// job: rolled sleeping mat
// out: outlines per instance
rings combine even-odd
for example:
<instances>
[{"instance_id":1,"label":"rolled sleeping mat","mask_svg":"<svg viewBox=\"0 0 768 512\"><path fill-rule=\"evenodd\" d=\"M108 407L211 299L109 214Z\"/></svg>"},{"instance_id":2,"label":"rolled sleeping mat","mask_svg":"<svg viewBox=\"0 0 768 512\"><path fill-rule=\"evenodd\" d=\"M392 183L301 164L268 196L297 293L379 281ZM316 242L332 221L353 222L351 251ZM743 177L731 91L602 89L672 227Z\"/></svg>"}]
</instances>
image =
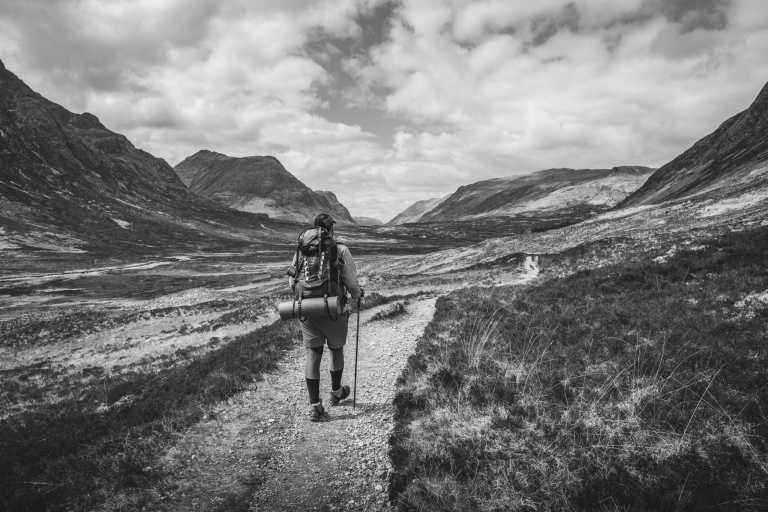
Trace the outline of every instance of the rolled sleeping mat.
<instances>
[{"instance_id":1,"label":"rolled sleeping mat","mask_svg":"<svg viewBox=\"0 0 768 512\"><path fill-rule=\"evenodd\" d=\"M286 320L294 318L329 318L334 319L340 316L343 312L341 297L335 296L324 298L325 297L314 298L307 298L300 301L296 300L278 303L278 311L281 319Z\"/></svg>"}]
</instances>

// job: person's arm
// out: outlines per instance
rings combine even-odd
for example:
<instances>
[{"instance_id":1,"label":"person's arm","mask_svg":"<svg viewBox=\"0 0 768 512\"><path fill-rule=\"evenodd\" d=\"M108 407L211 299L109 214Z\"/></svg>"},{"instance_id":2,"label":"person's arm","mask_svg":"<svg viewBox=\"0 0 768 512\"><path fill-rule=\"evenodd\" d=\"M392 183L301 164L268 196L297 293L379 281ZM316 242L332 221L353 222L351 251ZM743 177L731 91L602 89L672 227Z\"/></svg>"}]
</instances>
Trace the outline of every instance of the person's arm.
<instances>
[{"instance_id":1,"label":"person's arm","mask_svg":"<svg viewBox=\"0 0 768 512\"><path fill-rule=\"evenodd\" d=\"M346 246L340 246L340 256L343 262L342 269L342 280L345 286L350 292L355 302L363 295L363 291L358 282L356 266L349 250Z\"/></svg>"},{"instance_id":2,"label":"person's arm","mask_svg":"<svg viewBox=\"0 0 768 512\"><path fill-rule=\"evenodd\" d=\"M294 253L291 265L288 272L288 284L292 291L294 290L295 283L298 276L297 257L296 253ZM291 271L293 271L293 275L291 275Z\"/></svg>"}]
</instances>

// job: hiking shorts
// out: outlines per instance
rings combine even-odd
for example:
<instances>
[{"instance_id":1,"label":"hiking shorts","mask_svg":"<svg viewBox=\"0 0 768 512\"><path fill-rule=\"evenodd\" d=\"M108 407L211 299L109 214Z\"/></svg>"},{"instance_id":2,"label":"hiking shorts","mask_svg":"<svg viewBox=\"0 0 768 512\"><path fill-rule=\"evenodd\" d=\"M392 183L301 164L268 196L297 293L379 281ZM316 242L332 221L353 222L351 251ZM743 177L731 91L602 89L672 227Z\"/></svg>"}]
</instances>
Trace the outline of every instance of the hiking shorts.
<instances>
[{"instance_id":1,"label":"hiking shorts","mask_svg":"<svg viewBox=\"0 0 768 512\"><path fill-rule=\"evenodd\" d=\"M322 347L326 342L330 349L337 349L345 346L348 329L348 315L344 314L334 321L329 318L311 318L301 321L302 335L305 348L311 348Z\"/></svg>"}]
</instances>

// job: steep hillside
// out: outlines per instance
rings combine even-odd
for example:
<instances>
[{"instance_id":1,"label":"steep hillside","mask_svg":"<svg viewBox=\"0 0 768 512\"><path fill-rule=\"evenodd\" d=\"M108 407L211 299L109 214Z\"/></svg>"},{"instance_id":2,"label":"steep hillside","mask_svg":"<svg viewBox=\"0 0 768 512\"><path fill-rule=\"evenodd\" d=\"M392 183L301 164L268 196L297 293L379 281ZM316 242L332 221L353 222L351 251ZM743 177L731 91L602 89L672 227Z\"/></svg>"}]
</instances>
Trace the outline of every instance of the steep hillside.
<instances>
[{"instance_id":1,"label":"steep hillside","mask_svg":"<svg viewBox=\"0 0 768 512\"><path fill-rule=\"evenodd\" d=\"M449 196L445 196L446 197L428 199L416 202L387 222L387 225L395 225L418 222L423 216L437 206L442 201Z\"/></svg>"},{"instance_id":2,"label":"steep hillside","mask_svg":"<svg viewBox=\"0 0 768 512\"><path fill-rule=\"evenodd\" d=\"M595 213L613 206L639 187L652 172L650 168L635 166L628 166L609 169L548 169L525 176L513 178L500 178L482 181L462 187L418 218L420 222L442 222L452 220L466 220L484 217L502 217L568 210L588 210Z\"/></svg>"},{"instance_id":3,"label":"steep hillside","mask_svg":"<svg viewBox=\"0 0 768 512\"><path fill-rule=\"evenodd\" d=\"M211 199L225 206L247 212L266 214L273 218L302 222L310 221L320 212L328 212L340 223L355 223L347 209L340 204L333 193L313 191L284 168L275 157L265 156L233 157L206 150L201 150L185 159L175 167L175 171L192 192Z\"/></svg>"},{"instance_id":4,"label":"steep hillside","mask_svg":"<svg viewBox=\"0 0 768 512\"><path fill-rule=\"evenodd\" d=\"M184 246L219 245L228 241L241 241L258 234L259 223L267 219L224 209L212 202L190 194L166 162L134 147L124 136L109 130L91 113L75 114L37 94L0 63L0 225L0 249L49 249L53 251L76 253L94 251L125 254L125 250L142 252Z\"/></svg>"},{"instance_id":5,"label":"steep hillside","mask_svg":"<svg viewBox=\"0 0 768 512\"><path fill-rule=\"evenodd\" d=\"M313 191L327 200L331 206L331 211L335 218L338 217L338 220L345 222L349 222L350 220L354 223L356 221L344 205L340 202L335 194L332 191L317 190Z\"/></svg>"},{"instance_id":6,"label":"steep hillside","mask_svg":"<svg viewBox=\"0 0 768 512\"><path fill-rule=\"evenodd\" d=\"M768 85L766 85L749 108L725 121L712 133L703 138L682 154L656 171L643 186L623 201L620 207L659 203L696 194L719 196L741 194L753 188L765 185L768 181Z\"/></svg>"}]
</instances>

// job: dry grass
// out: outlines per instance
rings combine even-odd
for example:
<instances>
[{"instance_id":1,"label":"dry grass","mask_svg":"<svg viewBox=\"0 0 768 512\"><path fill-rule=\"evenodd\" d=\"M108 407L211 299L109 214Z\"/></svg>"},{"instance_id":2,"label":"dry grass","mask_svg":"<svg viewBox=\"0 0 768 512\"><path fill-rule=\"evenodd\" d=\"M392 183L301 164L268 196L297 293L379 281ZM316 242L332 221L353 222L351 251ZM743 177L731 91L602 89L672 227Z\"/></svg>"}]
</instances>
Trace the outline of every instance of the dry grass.
<instances>
[{"instance_id":1,"label":"dry grass","mask_svg":"<svg viewBox=\"0 0 768 512\"><path fill-rule=\"evenodd\" d=\"M378 321L389 320L405 314L407 314L407 301L405 302L400 301L392 304L388 307L376 313L370 318L368 322L374 322Z\"/></svg>"},{"instance_id":2,"label":"dry grass","mask_svg":"<svg viewBox=\"0 0 768 512\"><path fill-rule=\"evenodd\" d=\"M75 396L0 421L0 510L91 510L115 492L126 487L151 488L151 483L162 479L162 475L156 473L157 459L180 431L197 422L217 403L244 389L248 384L274 368L277 362L300 336L295 322L278 322L237 338L181 366L175 365L158 371L143 373L133 372L118 376L100 376Z\"/></svg>"},{"instance_id":3,"label":"dry grass","mask_svg":"<svg viewBox=\"0 0 768 512\"><path fill-rule=\"evenodd\" d=\"M681 252L664 263L618 265L550 281L531 289L464 290L439 300L437 313L403 375L395 403L397 424L390 451L395 469L391 483L392 498L401 510L764 510L768 505L768 341L768 308L758 307L747 316L738 313L745 298L768 289L768 229L712 240L706 252Z\"/></svg>"}]
</instances>

